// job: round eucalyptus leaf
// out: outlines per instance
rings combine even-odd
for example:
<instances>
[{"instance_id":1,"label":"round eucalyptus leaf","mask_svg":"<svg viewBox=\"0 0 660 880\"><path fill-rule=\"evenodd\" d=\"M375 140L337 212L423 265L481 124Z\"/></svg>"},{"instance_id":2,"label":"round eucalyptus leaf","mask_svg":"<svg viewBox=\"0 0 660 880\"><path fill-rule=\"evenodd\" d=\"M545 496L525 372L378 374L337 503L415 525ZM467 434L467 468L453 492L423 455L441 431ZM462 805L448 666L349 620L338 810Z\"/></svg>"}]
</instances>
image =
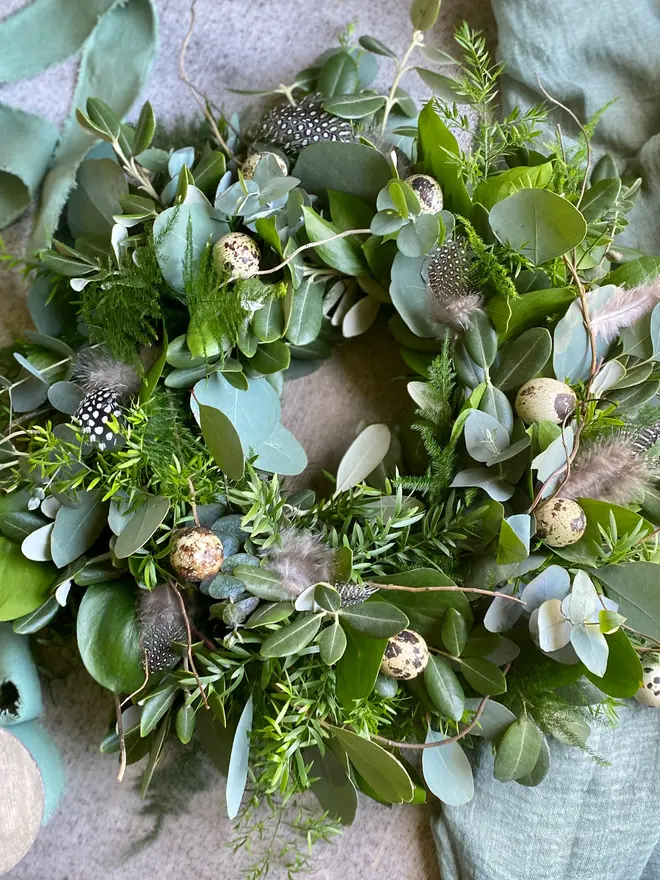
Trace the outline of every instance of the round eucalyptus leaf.
<instances>
[{"instance_id":1,"label":"round eucalyptus leaf","mask_svg":"<svg viewBox=\"0 0 660 880\"><path fill-rule=\"evenodd\" d=\"M52 406L59 411L69 415L73 415L85 396L85 391L79 386L73 383L66 381L59 381L50 386L48 390L48 399Z\"/></svg>"},{"instance_id":2,"label":"round eucalyptus leaf","mask_svg":"<svg viewBox=\"0 0 660 880\"><path fill-rule=\"evenodd\" d=\"M480 462L487 462L495 456L503 452L510 444L509 432L493 417L484 412L477 410L471 410L465 423L464 433L467 450L472 458Z\"/></svg>"},{"instance_id":3,"label":"round eucalyptus leaf","mask_svg":"<svg viewBox=\"0 0 660 880\"><path fill-rule=\"evenodd\" d=\"M21 551L27 559L38 562L52 561L51 544L51 537L54 526L52 522L32 532L26 536L21 545Z\"/></svg>"},{"instance_id":4,"label":"round eucalyptus leaf","mask_svg":"<svg viewBox=\"0 0 660 880\"><path fill-rule=\"evenodd\" d=\"M514 423L514 416L512 407L508 399L502 390L488 383L486 388L479 404L479 410L491 416L499 422L505 429L510 434L513 429Z\"/></svg>"}]
</instances>

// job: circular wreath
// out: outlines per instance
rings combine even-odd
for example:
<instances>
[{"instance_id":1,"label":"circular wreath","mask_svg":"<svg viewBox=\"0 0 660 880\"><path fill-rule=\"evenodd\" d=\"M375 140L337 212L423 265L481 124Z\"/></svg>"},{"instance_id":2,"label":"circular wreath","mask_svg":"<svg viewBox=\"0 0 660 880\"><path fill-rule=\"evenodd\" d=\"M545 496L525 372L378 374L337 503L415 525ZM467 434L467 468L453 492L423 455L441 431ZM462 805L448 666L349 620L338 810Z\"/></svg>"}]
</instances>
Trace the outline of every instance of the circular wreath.
<instances>
[{"instance_id":1,"label":"circular wreath","mask_svg":"<svg viewBox=\"0 0 660 880\"><path fill-rule=\"evenodd\" d=\"M326 816L300 828L321 838L354 819L359 791L383 803L423 802L427 790L449 805L469 801L475 788L467 752L485 738L493 747L496 779L537 786L549 770L548 736L588 752L589 721L614 720L619 697L660 706L655 650L660 644L657 459L660 326L659 262L615 245L640 183L621 179L610 156L591 163L590 124L571 145L545 127L546 107L495 117L497 77L481 36L464 25L457 30L458 60L423 44L440 3L413 3L411 44L401 58L375 38L350 36L274 95L285 98L249 127L204 105L205 119L183 146L171 144L146 103L134 127L121 122L104 102L90 98L78 121L101 141L82 165L53 245L24 266L34 279L29 302L37 329L13 355L20 374L3 386L0 618L46 645L74 639L88 673L115 696L116 716L101 747L125 765L146 759L145 792L171 735L186 743L196 736L228 765L226 800L230 818L266 799L274 808L311 788ZM316 369L338 338L363 334L382 312L400 349L417 413L411 426L366 426L343 457L327 496L287 489L286 478L306 469L305 451L279 418L282 383ZM419 112L400 82L420 56L453 75L415 68L436 96ZM371 89L380 57L395 66L389 92ZM421 756L421 775L401 754Z\"/></svg>"}]
</instances>

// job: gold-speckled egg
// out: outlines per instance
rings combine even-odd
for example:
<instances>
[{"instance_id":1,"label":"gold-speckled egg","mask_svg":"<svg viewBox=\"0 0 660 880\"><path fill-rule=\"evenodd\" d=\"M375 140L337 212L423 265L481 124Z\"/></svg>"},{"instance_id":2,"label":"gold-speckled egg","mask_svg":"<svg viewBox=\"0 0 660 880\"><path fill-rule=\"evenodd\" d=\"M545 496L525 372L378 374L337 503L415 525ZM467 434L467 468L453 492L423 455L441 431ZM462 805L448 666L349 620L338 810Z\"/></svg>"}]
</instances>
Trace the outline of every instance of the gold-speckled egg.
<instances>
[{"instance_id":1,"label":"gold-speckled egg","mask_svg":"<svg viewBox=\"0 0 660 880\"><path fill-rule=\"evenodd\" d=\"M551 547L562 547L578 542L586 530L586 516L581 507L575 501L568 499L556 498L536 508L534 512L536 524L536 534L547 545Z\"/></svg>"},{"instance_id":2,"label":"gold-speckled egg","mask_svg":"<svg viewBox=\"0 0 660 880\"><path fill-rule=\"evenodd\" d=\"M213 258L217 268L230 270L230 280L246 279L254 276L259 271L260 251L256 243L249 235L239 232L234 232L223 235L213 246Z\"/></svg>"},{"instance_id":3,"label":"gold-speckled egg","mask_svg":"<svg viewBox=\"0 0 660 880\"><path fill-rule=\"evenodd\" d=\"M250 154L241 167L241 171L245 180L253 179L255 170L258 163L264 158L268 156L273 156L284 176L288 176L288 169L286 164L282 157L275 153L266 151Z\"/></svg>"},{"instance_id":4,"label":"gold-speckled egg","mask_svg":"<svg viewBox=\"0 0 660 880\"><path fill-rule=\"evenodd\" d=\"M410 176L403 181L413 189L419 201L422 214L430 214L437 213L443 209L443 193L441 188L437 181L429 175L418 173Z\"/></svg>"},{"instance_id":5,"label":"gold-speckled egg","mask_svg":"<svg viewBox=\"0 0 660 880\"><path fill-rule=\"evenodd\" d=\"M642 670L643 674L642 685L634 696L637 702L643 705L658 708L660 708L660 659L658 655L652 654L647 654L642 657Z\"/></svg>"},{"instance_id":6,"label":"gold-speckled egg","mask_svg":"<svg viewBox=\"0 0 660 880\"><path fill-rule=\"evenodd\" d=\"M577 401L576 395L569 385L550 378L537 378L526 383L520 388L515 401L515 410L520 419L527 424L539 421L549 421L555 424L563 424L575 408Z\"/></svg>"},{"instance_id":7,"label":"gold-speckled egg","mask_svg":"<svg viewBox=\"0 0 660 880\"><path fill-rule=\"evenodd\" d=\"M405 629L389 639L385 650L380 669L382 674L394 678L404 680L414 679L424 671L429 659L429 651L426 643L422 636L411 630Z\"/></svg>"},{"instance_id":8,"label":"gold-speckled egg","mask_svg":"<svg viewBox=\"0 0 660 880\"><path fill-rule=\"evenodd\" d=\"M186 580L198 582L214 575L220 570L224 560L223 546L219 537L209 529L201 527L189 527L181 530L175 534L170 557L170 562L175 572Z\"/></svg>"}]
</instances>

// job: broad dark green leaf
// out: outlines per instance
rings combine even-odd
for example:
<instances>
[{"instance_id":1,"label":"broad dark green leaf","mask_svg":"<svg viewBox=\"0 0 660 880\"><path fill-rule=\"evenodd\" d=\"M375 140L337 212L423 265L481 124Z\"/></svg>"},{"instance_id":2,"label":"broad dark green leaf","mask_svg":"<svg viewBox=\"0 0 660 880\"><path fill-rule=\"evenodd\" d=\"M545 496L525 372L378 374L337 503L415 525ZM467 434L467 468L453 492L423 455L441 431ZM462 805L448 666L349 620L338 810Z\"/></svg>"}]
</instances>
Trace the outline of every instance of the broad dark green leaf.
<instances>
[{"instance_id":1,"label":"broad dark green leaf","mask_svg":"<svg viewBox=\"0 0 660 880\"><path fill-rule=\"evenodd\" d=\"M104 102L100 99L96 98L89 98L86 105L87 115L89 120L99 133L104 133L109 140L117 140L121 129L121 125L120 121L112 109Z\"/></svg>"},{"instance_id":2,"label":"broad dark green leaf","mask_svg":"<svg viewBox=\"0 0 660 880\"><path fill-rule=\"evenodd\" d=\"M298 653L314 639L320 627L321 621L321 615L302 616L290 624L281 628L266 639L261 647L261 655L266 658L283 657Z\"/></svg>"},{"instance_id":3,"label":"broad dark green leaf","mask_svg":"<svg viewBox=\"0 0 660 880\"><path fill-rule=\"evenodd\" d=\"M311 789L317 798L322 808L344 825L351 825L355 818L358 806L358 795L354 785L341 762L330 749L326 748L323 756L317 746L305 749L304 758L306 763L312 763L310 776L317 779L311 784Z\"/></svg>"},{"instance_id":4,"label":"broad dark green leaf","mask_svg":"<svg viewBox=\"0 0 660 880\"><path fill-rule=\"evenodd\" d=\"M388 638L397 634L407 627L409 622L408 617L399 608L386 602L376 601L369 601L361 604L349 605L339 611L342 622L346 623L354 629L371 637L380 639Z\"/></svg>"},{"instance_id":5,"label":"broad dark green leaf","mask_svg":"<svg viewBox=\"0 0 660 880\"><path fill-rule=\"evenodd\" d=\"M521 334L518 338L504 346L500 352L500 361L494 376L493 381L501 390L506 391L518 388L526 382L538 376L550 357L552 350L552 337L546 328L537 327Z\"/></svg>"},{"instance_id":6,"label":"broad dark green leaf","mask_svg":"<svg viewBox=\"0 0 660 880\"><path fill-rule=\"evenodd\" d=\"M391 754L375 743L347 729L328 725L328 729L341 745L352 765L381 798L390 803L410 802L414 795L414 787L409 775L401 763Z\"/></svg>"},{"instance_id":7,"label":"broad dark green leaf","mask_svg":"<svg viewBox=\"0 0 660 880\"><path fill-rule=\"evenodd\" d=\"M443 658L432 655L424 672L424 680L430 699L441 714L455 721L459 721L462 717L465 706L464 692L459 680L454 672Z\"/></svg>"},{"instance_id":8,"label":"broad dark green leaf","mask_svg":"<svg viewBox=\"0 0 660 880\"><path fill-rule=\"evenodd\" d=\"M441 186L444 194L447 209L465 216L470 216L471 204L469 195L457 164L448 158L447 153L459 156L459 149L456 139L442 121L434 110L433 103L429 102L420 113L418 125L419 131L419 139L418 146L423 170L435 178Z\"/></svg>"},{"instance_id":9,"label":"broad dark green leaf","mask_svg":"<svg viewBox=\"0 0 660 880\"><path fill-rule=\"evenodd\" d=\"M369 273L360 246L347 237L334 240L316 247L315 251L326 264L346 275L358 276ZM333 225L319 216L312 208L303 206L302 211L304 216L306 232L311 242L319 242L328 239L337 234L337 231Z\"/></svg>"},{"instance_id":10,"label":"broad dark green leaf","mask_svg":"<svg viewBox=\"0 0 660 880\"><path fill-rule=\"evenodd\" d=\"M598 181L585 192L583 197L579 204L579 208L585 219L589 222L595 221L599 219L611 209L618 198L621 188L621 181L618 177L613 179L603 179Z\"/></svg>"},{"instance_id":11,"label":"broad dark green leaf","mask_svg":"<svg viewBox=\"0 0 660 880\"><path fill-rule=\"evenodd\" d=\"M270 297L260 309L254 315L251 326L252 330L259 339L263 342L269 343L280 339L284 332L284 314L281 300L275 297Z\"/></svg>"},{"instance_id":12,"label":"broad dark green leaf","mask_svg":"<svg viewBox=\"0 0 660 880\"><path fill-rule=\"evenodd\" d=\"M462 658L460 662L460 671L472 688L479 693L489 695L497 695L505 692L507 688L505 676L499 668L489 661L479 658Z\"/></svg>"},{"instance_id":13,"label":"broad dark green leaf","mask_svg":"<svg viewBox=\"0 0 660 880\"><path fill-rule=\"evenodd\" d=\"M314 591L314 601L324 610L330 613L334 613L340 610L341 604L341 598L339 592L335 589L327 584L319 584Z\"/></svg>"},{"instance_id":14,"label":"broad dark green leaf","mask_svg":"<svg viewBox=\"0 0 660 880\"><path fill-rule=\"evenodd\" d=\"M454 608L449 608L445 615L442 626L442 637L444 645L448 652L455 656L460 656L466 643L469 629L466 619Z\"/></svg>"},{"instance_id":15,"label":"broad dark green leaf","mask_svg":"<svg viewBox=\"0 0 660 880\"><path fill-rule=\"evenodd\" d=\"M619 612L625 616L629 625L654 639L660 639L660 591L658 587L658 569L654 563L644 562L635 562L626 564L606 566L597 570L596 577L604 584L607 595L619 603Z\"/></svg>"},{"instance_id":16,"label":"broad dark green leaf","mask_svg":"<svg viewBox=\"0 0 660 880\"><path fill-rule=\"evenodd\" d=\"M542 737L539 728L529 717L523 717L512 723L503 736L497 747L494 768L494 774L496 779L501 782L507 782L529 776L532 772L538 760L541 748Z\"/></svg>"},{"instance_id":17,"label":"broad dark green leaf","mask_svg":"<svg viewBox=\"0 0 660 880\"><path fill-rule=\"evenodd\" d=\"M40 514L39 510L29 510L27 506L32 494L27 488L11 493L0 495L0 532L12 541L21 542L31 533L47 524L48 520Z\"/></svg>"},{"instance_id":18,"label":"broad dark green leaf","mask_svg":"<svg viewBox=\"0 0 660 880\"><path fill-rule=\"evenodd\" d=\"M120 559L127 558L139 550L155 533L168 514L170 507L170 500L162 496L148 495L131 517L119 536L115 545L115 555Z\"/></svg>"},{"instance_id":19,"label":"broad dark green leaf","mask_svg":"<svg viewBox=\"0 0 660 880\"><path fill-rule=\"evenodd\" d=\"M441 4L439 0L413 0L410 9L410 18L414 28L420 31L426 31L433 27L437 20Z\"/></svg>"},{"instance_id":20,"label":"broad dark green leaf","mask_svg":"<svg viewBox=\"0 0 660 880\"><path fill-rule=\"evenodd\" d=\"M269 375L288 369L291 359L291 355L290 350L286 344L280 340L273 342L260 344L255 354L249 361L251 367L258 373L265 375Z\"/></svg>"},{"instance_id":21,"label":"broad dark green leaf","mask_svg":"<svg viewBox=\"0 0 660 880\"><path fill-rule=\"evenodd\" d=\"M347 637L342 627L337 620L328 627L324 629L319 640L320 655L323 662L330 666L338 662L345 652L347 645Z\"/></svg>"},{"instance_id":22,"label":"broad dark green leaf","mask_svg":"<svg viewBox=\"0 0 660 880\"><path fill-rule=\"evenodd\" d=\"M234 819L238 814L247 782L249 765L250 733L252 728L253 710L253 699L252 694L246 703L239 720L232 745L226 784L226 802L228 818Z\"/></svg>"},{"instance_id":23,"label":"broad dark green leaf","mask_svg":"<svg viewBox=\"0 0 660 880\"><path fill-rule=\"evenodd\" d=\"M241 580L249 592L261 599L267 601L285 601L291 598L291 594L283 584L279 576L274 572L268 569L251 565L240 564L233 569L233 576Z\"/></svg>"},{"instance_id":24,"label":"broad dark green leaf","mask_svg":"<svg viewBox=\"0 0 660 880\"><path fill-rule=\"evenodd\" d=\"M142 737L147 736L156 726L161 719L171 707L179 688L174 684L167 686L162 686L152 695L147 698L144 703L141 717L140 728L140 733Z\"/></svg>"},{"instance_id":25,"label":"broad dark green leaf","mask_svg":"<svg viewBox=\"0 0 660 880\"><path fill-rule=\"evenodd\" d=\"M131 149L133 156L137 156L148 148L151 144L156 128L156 121L152 106L148 100L143 106L141 110L135 130L135 134Z\"/></svg>"},{"instance_id":26,"label":"broad dark green leaf","mask_svg":"<svg viewBox=\"0 0 660 880\"><path fill-rule=\"evenodd\" d=\"M318 91L326 98L330 98L334 96L350 94L356 90L358 83L358 67L348 52L340 51L330 57L321 70L317 84Z\"/></svg>"},{"instance_id":27,"label":"broad dark green leaf","mask_svg":"<svg viewBox=\"0 0 660 880\"><path fill-rule=\"evenodd\" d=\"M371 205L375 205L378 193L389 181L391 175L389 163L378 150L362 144L344 143L317 143L307 147L301 152L293 172L294 176L300 179L302 188L309 192L317 194L330 189L351 193Z\"/></svg>"},{"instance_id":28,"label":"broad dark green leaf","mask_svg":"<svg viewBox=\"0 0 660 880\"><path fill-rule=\"evenodd\" d=\"M387 641L386 639L377 640L348 629L345 633L347 637L347 649L336 667L337 696L342 706L348 711L353 709L355 700L365 699L372 691L377 678Z\"/></svg>"},{"instance_id":29,"label":"broad dark green leaf","mask_svg":"<svg viewBox=\"0 0 660 880\"><path fill-rule=\"evenodd\" d=\"M490 213L490 226L500 242L523 254L537 266L564 254L579 244L586 235L587 225L583 215L566 199L545 189L523 189L494 205Z\"/></svg>"},{"instance_id":30,"label":"broad dark green leaf","mask_svg":"<svg viewBox=\"0 0 660 880\"><path fill-rule=\"evenodd\" d=\"M345 231L352 229L368 228L374 214L373 209L361 199L350 193L333 190L328 190L328 197L333 225L340 231Z\"/></svg>"},{"instance_id":31,"label":"broad dark green leaf","mask_svg":"<svg viewBox=\"0 0 660 880\"><path fill-rule=\"evenodd\" d=\"M200 416L200 425L205 442L216 463L229 478L235 480L242 479L245 463L244 455L239 435L231 421L220 409L200 404L199 408Z\"/></svg>"},{"instance_id":32,"label":"broad dark green leaf","mask_svg":"<svg viewBox=\"0 0 660 880\"><path fill-rule=\"evenodd\" d=\"M38 631L48 625L58 612L61 607L55 596L51 596L41 605L36 610L13 621L13 631L22 635L30 635Z\"/></svg>"},{"instance_id":33,"label":"broad dark green leaf","mask_svg":"<svg viewBox=\"0 0 660 880\"><path fill-rule=\"evenodd\" d=\"M226 170L226 162L224 154L217 150L213 150L205 155L193 170L195 186L204 192L209 192L213 191L224 174Z\"/></svg>"},{"instance_id":34,"label":"broad dark green leaf","mask_svg":"<svg viewBox=\"0 0 660 880\"><path fill-rule=\"evenodd\" d=\"M609 650L606 670L603 677L598 677L587 670L584 675L601 690L611 696L618 698L625 698L633 696L641 685L642 677L642 667L639 656L633 647L624 631L620 630L605 637ZM622 612L623 605L619 605ZM598 573L599 578L602 568Z\"/></svg>"},{"instance_id":35,"label":"broad dark green leaf","mask_svg":"<svg viewBox=\"0 0 660 880\"><path fill-rule=\"evenodd\" d=\"M144 677L141 665L142 653L140 646L140 627L135 608L135 585L126 581L119 581L91 586L86 590L80 605L77 621L77 641L82 660L89 674L104 687L117 694L133 692L141 685Z\"/></svg>"}]
</instances>

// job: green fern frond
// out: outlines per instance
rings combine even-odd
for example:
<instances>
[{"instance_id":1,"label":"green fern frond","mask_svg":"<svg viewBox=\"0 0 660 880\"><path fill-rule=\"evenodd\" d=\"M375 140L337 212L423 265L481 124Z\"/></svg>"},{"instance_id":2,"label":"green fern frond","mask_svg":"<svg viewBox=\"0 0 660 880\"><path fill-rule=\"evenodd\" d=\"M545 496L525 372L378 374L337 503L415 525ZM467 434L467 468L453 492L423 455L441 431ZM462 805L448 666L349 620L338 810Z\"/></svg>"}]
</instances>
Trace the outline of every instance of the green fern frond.
<instances>
[{"instance_id":1,"label":"green fern frond","mask_svg":"<svg viewBox=\"0 0 660 880\"><path fill-rule=\"evenodd\" d=\"M473 259L472 268L472 279L475 286L489 295L500 295L508 299L517 299L519 295L514 283L506 268L494 253L491 247L485 244L467 218L459 217L469 244Z\"/></svg>"}]
</instances>

